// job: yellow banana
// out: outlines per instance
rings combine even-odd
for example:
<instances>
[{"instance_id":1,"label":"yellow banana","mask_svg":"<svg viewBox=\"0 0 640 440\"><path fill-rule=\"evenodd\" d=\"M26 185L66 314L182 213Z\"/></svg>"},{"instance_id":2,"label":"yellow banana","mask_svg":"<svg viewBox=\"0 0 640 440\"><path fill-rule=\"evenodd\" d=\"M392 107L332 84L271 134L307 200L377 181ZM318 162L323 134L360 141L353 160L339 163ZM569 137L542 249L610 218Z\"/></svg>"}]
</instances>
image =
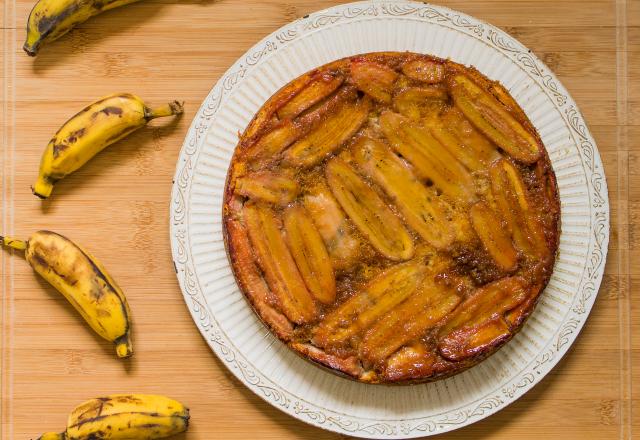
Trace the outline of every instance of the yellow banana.
<instances>
[{"instance_id":1,"label":"yellow banana","mask_svg":"<svg viewBox=\"0 0 640 440\"><path fill-rule=\"evenodd\" d=\"M48 144L42 156L38 178L32 189L34 194L41 198L47 198L51 193L56 182L79 169L89 160L103 149L142 127L153 118L182 114L183 110L182 104L176 101L151 110L138 96L125 93L107 96L88 106L69 120L61 127Z\"/></svg>"},{"instance_id":2,"label":"yellow banana","mask_svg":"<svg viewBox=\"0 0 640 440\"><path fill-rule=\"evenodd\" d=\"M77 25L102 12L134 2L139 0L39 0L30 12L27 24L27 36L23 48L28 55L35 56L43 42L52 41L64 35Z\"/></svg>"},{"instance_id":3,"label":"yellow banana","mask_svg":"<svg viewBox=\"0 0 640 440\"><path fill-rule=\"evenodd\" d=\"M24 251L26 259L35 271L65 296L97 334L116 345L116 352L119 357L130 357L133 353L130 335L130 310L124 294L98 261L87 252L68 239L56 233L48 231L37 231L26 241L18 240L0 236L3 245L15 249Z\"/></svg>"},{"instance_id":4,"label":"yellow banana","mask_svg":"<svg viewBox=\"0 0 640 440\"><path fill-rule=\"evenodd\" d=\"M189 409L179 402L163 396L138 394L126 395L122 394L96 398L83 403L74 409L69 416L66 430L61 433L45 433L37 440L88 440L92 439L111 440L147 440L163 438L187 431L189 419Z\"/></svg>"}]
</instances>

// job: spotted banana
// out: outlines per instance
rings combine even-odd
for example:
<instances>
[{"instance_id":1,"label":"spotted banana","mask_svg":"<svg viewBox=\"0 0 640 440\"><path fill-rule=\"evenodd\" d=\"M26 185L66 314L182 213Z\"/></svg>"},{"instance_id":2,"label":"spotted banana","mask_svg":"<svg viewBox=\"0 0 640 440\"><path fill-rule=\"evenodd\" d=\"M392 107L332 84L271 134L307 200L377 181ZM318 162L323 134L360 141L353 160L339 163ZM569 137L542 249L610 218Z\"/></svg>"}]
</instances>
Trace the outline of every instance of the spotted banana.
<instances>
[{"instance_id":1,"label":"spotted banana","mask_svg":"<svg viewBox=\"0 0 640 440\"><path fill-rule=\"evenodd\" d=\"M133 353L130 335L130 310L126 299L122 291L107 273L101 263L80 247L62 235L48 231L37 231L26 241L18 240L7 237L1 237L2 244L7 247L24 251L26 259L34 270L65 296L95 332L105 339L116 344L116 352L119 357L130 357Z\"/></svg>"},{"instance_id":2,"label":"spotted banana","mask_svg":"<svg viewBox=\"0 0 640 440\"><path fill-rule=\"evenodd\" d=\"M31 11L27 24L27 36L23 48L28 55L35 56L38 52L42 43L55 40L68 32L77 25L102 12L140 0L39 0Z\"/></svg>"},{"instance_id":3,"label":"spotted banana","mask_svg":"<svg viewBox=\"0 0 640 440\"><path fill-rule=\"evenodd\" d=\"M137 96L125 93L107 96L88 106L65 123L49 142L42 156L38 178L32 189L34 194L41 198L49 197L56 182L79 169L89 160L103 149L142 127L153 118L182 114L183 108L182 104L175 101L152 110Z\"/></svg>"},{"instance_id":4,"label":"spotted banana","mask_svg":"<svg viewBox=\"0 0 640 440\"><path fill-rule=\"evenodd\" d=\"M45 433L37 440L88 440L92 439L129 440L147 440L163 438L187 431L190 416L188 408L179 402L163 396L153 395L134 394L132 395L114 395L92 399L81 404L72 411L68 419L65 431L61 433Z\"/></svg>"}]
</instances>

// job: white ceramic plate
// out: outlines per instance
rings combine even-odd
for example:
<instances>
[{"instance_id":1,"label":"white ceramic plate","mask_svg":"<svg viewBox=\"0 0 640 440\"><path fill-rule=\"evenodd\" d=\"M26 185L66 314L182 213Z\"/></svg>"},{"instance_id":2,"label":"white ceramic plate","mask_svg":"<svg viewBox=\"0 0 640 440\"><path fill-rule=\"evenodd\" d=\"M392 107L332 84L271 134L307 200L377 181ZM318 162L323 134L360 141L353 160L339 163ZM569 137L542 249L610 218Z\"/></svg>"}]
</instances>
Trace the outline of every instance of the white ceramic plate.
<instances>
[{"instance_id":1,"label":"white ceramic plate","mask_svg":"<svg viewBox=\"0 0 640 440\"><path fill-rule=\"evenodd\" d=\"M598 150L576 105L552 72L524 46L502 31L472 17L441 7L414 2L379 1L348 4L321 11L282 27L249 50L220 79L202 105L188 133L177 164L171 203L170 232L177 277L194 320L212 349L239 380L267 402L302 421L336 432L371 438L407 438L439 433L471 424L505 407L539 382L564 355L582 327L595 300L603 273L609 235L609 213L606 183ZM462 374L430 384L392 387L361 384L335 376L299 358L271 334L255 315L236 285L225 251L222 234L221 207L225 176L238 136L267 98L289 81L315 67L349 55L388 50L432 54L477 67L482 73L506 86L535 125L547 148L558 179L562 208L562 235L554 274L535 311L520 333L493 356Z\"/></svg>"}]
</instances>

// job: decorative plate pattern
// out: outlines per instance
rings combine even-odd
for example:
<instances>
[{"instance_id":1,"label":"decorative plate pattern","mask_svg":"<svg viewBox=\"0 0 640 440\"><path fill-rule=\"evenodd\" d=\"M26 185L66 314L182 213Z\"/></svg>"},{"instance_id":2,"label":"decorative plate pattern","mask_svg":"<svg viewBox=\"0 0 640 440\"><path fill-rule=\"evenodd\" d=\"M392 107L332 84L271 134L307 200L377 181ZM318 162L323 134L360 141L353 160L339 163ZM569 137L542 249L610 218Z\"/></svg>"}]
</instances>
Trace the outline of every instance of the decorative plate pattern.
<instances>
[{"instance_id":1,"label":"decorative plate pattern","mask_svg":"<svg viewBox=\"0 0 640 440\"><path fill-rule=\"evenodd\" d=\"M305 422L336 432L370 438L410 438L440 433L471 424L507 406L536 384L563 357L587 318L602 279L609 235L609 208L605 177L598 150L575 103L551 71L530 51L501 30L462 13L427 4L395 1L370 1L343 5L315 13L282 27L249 50L220 79L202 105L186 137L176 168L170 210L170 233L176 273L187 304L195 322L212 349L244 384L272 405ZM514 339L486 361L455 377L429 384L395 387L368 385L337 377L299 358L270 334L253 312L235 283L224 247L221 219L222 196L227 168L237 141L237 131L242 131L265 100L288 81L315 67L349 55L384 50L423 52L477 67L482 73L504 84L535 125L547 148L558 179L562 210L562 230L559 253L552 278L533 315Z\"/></svg>"}]
</instances>

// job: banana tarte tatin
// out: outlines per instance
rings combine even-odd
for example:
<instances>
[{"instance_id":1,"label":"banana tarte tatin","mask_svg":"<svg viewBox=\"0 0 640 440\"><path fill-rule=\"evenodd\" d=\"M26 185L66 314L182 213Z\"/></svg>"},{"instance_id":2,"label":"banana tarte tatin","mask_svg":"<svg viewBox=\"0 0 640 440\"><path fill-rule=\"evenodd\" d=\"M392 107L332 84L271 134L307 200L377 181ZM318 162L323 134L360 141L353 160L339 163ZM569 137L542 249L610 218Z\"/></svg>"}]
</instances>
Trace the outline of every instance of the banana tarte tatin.
<instances>
[{"instance_id":1,"label":"banana tarte tatin","mask_svg":"<svg viewBox=\"0 0 640 440\"><path fill-rule=\"evenodd\" d=\"M277 337L302 356L330 370L367 383L412 383L436 380L460 372L492 354L516 334L534 308L551 275L559 240L559 198L554 173L538 133L506 89L472 68L427 55L389 52L364 54L332 62L294 79L267 101L241 136L228 172L223 212L227 250L238 285L261 319Z\"/></svg>"}]
</instances>

